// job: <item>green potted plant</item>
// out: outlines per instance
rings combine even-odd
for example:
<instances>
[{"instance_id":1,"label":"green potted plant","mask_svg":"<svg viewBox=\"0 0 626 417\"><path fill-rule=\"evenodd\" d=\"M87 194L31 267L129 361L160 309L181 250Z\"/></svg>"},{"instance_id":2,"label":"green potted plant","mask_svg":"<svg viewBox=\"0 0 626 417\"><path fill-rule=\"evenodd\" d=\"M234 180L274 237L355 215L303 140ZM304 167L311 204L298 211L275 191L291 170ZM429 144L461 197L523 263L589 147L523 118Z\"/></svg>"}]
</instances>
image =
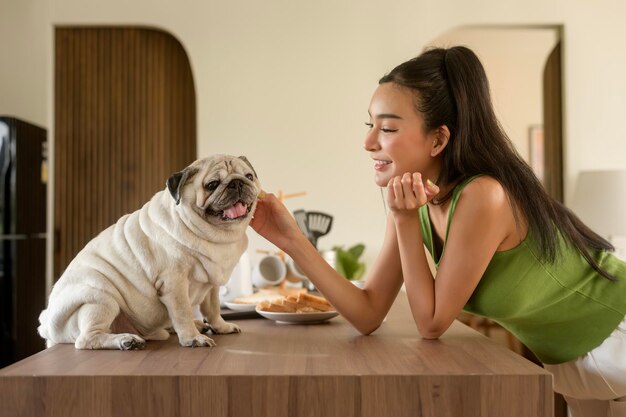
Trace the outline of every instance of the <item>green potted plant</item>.
<instances>
[{"instance_id":1,"label":"green potted plant","mask_svg":"<svg viewBox=\"0 0 626 417\"><path fill-rule=\"evenodd\" d=\"M358 281L363 275L365 271L365 263L359 261L359 259L363 253L365 248L364 244L360 243L352 246L346 249L342 246L335 246L331 249L335 252L335 268L338 272L349 280L354 281Z\"/></svg>"}]
</instances>

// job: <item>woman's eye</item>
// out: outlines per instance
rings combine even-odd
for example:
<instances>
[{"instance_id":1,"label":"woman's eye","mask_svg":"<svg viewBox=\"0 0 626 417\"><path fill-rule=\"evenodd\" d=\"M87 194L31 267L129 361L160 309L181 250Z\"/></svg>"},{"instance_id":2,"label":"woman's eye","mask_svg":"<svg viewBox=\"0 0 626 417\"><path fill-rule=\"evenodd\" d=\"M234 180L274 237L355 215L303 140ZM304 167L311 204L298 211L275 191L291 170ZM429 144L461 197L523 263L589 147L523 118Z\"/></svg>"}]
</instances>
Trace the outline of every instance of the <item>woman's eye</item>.
<instances>
[{"instance_id":1,"label":"woman's eye","mask_svg":"<svg viewBox=\"0 0 626 417\"><path fill-rule=\"evenodd\" d=\"M251 181L254 179L253 174L246 174L246 178L250 180Z\"/></svg>"},{"instance_id":2,"label":"woman's eye","mask_svg":"<svg viewBox=\"0 0 626 417\"><path fill-rule=\"evenodd\" d=\"M381 131L384 133L393 133L398 131L398 129L394 129L386 127L381 127L380 130ZM374 126L374 124L370 122L365 122L365 124L368 128L372 129Z\"/></svg>"},{"instance_id":3,"label":"woman's eye","mask_svg":"<svg viewBox=\"0 0 626 417\"><path fill-rule=\"evenodd\" d=\"M206 185L206 189L209 191L214 191L219 185L219 181L211 181Z\"/></svg>"}]
</instances>

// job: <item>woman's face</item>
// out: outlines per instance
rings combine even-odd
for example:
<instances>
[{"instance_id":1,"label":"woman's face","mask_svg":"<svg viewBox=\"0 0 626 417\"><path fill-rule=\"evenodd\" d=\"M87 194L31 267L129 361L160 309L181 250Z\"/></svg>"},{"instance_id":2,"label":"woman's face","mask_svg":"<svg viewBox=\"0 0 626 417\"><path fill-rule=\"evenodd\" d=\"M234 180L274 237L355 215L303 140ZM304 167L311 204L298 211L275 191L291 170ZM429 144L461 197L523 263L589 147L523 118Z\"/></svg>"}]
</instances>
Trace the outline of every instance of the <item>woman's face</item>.
<instances>
[{"instance_id":1,"label":"woman's face","mask_svg":"<svg viewBox=\"0 0 626 417\"><path fill-rule=\"evenodd\" d=\"M370 117L368 124L369 130L365 138L364 147L374 161L375 179L376 184L382 187L386 186L391 178L408 173L421 172L424 178L435 179L435 159L431 155L436 137L434 133L424 133L422 116L415 111L413 91L393 83L385 83L378 86L372 97L368 112Z\"/></svg>"}]
</instances>

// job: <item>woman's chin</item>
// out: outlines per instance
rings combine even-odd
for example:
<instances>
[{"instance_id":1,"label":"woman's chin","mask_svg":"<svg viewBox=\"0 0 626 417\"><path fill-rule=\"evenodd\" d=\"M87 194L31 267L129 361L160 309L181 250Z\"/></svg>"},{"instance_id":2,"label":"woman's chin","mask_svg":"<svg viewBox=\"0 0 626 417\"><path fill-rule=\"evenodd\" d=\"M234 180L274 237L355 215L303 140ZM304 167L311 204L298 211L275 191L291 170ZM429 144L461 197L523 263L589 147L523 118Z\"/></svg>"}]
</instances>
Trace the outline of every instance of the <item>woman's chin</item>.
<instances>
[{"instance_id":1,"label":"woman's chin","mask_svg":"<svg viewBox=\"0 0 626 417\"><path fill-rule=\"evenodd\" d=\"M389 181L392 178L388 175L384 175L380 173L376 173L375 176L375 184L379 187L385 187L388 185Z\"/></svg>"}]
</instances>

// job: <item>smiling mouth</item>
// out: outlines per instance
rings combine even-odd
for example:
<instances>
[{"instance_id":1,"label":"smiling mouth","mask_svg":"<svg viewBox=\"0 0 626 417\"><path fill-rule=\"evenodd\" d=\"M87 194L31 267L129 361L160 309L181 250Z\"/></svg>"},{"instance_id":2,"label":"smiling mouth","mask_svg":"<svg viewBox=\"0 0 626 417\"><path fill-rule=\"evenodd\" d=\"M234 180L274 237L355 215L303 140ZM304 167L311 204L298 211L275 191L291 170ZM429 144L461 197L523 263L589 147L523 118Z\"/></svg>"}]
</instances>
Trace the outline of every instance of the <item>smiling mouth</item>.
<instances>
[{"instance_id":1,"label":"smiling mouth","mask_svg":"<svg viewBox=\"0 0 626 417\"><path fill-rule=\"evenodd\" d=\"M206 214L215 217L217 217L224 221L234 221L242 219L246 217L250 213L252 206L242 201L239 201L231 206L223 210L215 211L208 208L205 211Z\"/></svg>"},{"instance_id":2,"label":"smiling mouth","mask_svg":"<svg viewBox=\"0 0 626 417\"><path fill-rule=\"evenodd\" d=\"M374 160L374 167L376 170L380 170L384 169L387 165L391 164L391 161L381 160Z\"/></svg>"}]
</instances>

